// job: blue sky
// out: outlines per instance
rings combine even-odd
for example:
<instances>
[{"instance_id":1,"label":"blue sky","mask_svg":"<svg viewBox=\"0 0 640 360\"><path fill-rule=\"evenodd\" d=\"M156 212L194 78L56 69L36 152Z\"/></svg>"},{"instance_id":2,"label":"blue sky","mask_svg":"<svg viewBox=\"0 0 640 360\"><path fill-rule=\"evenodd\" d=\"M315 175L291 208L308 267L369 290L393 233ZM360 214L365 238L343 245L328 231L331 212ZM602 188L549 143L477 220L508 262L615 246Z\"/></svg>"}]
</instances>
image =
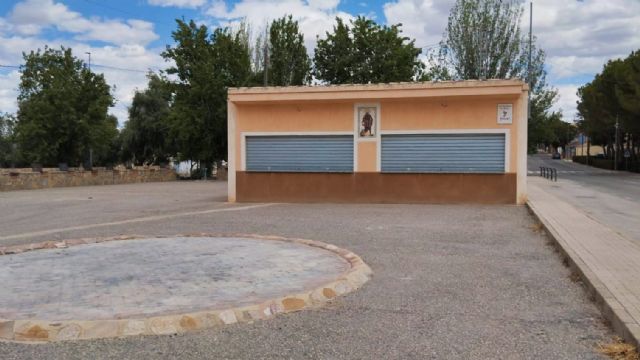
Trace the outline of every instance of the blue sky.
<instances>
[{"instance_id":1,"label":"blue sky","mask_svg":"<svg viewBox=\"0 0 640 360\"><path fill-rule=\"evenodd\" d=\"M76 55L86 58L85 52L91 52L94 71L103 72L108 82L116 87L114 93L118 103L111 110L123 125L127 117L127 108L136 89L145 88L145 70L165 68L166 64L159 54L171 40L175 18L193 19L210 26L232 26L245 18L257 32L269 21L288 13L298 20L308 48L312 52L317 34L321 36L332 27L336 15L348 19L362 14L384 24L402 23L405 34L415 39L418 46L436 44L441 38L453 0L238 0L232 1L208 0L1 0L0 5L0 65L20 65L21 53L48 45L52 47L65 46L72 47ZM548 80L561 94L555 109L562 109L565 119L570 121L575 115L576 88L592 79L608 59L625 56L633 50L640 49L640 0L535 0L534 5L534 32L547 55ZM15 112L19 70L11 67L0 67L0 112ZM526 10L523 19L529 19ZM529 24L523 20L523 29Z\"/></svg>"}]
</instances>

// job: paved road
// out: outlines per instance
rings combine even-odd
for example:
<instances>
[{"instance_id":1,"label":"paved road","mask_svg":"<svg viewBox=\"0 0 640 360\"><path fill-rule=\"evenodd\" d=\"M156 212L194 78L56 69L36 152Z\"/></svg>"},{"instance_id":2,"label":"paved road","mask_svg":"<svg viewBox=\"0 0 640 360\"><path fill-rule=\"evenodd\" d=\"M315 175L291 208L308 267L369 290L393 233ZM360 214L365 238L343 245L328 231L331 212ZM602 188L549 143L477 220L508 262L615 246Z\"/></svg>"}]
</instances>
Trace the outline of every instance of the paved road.
<instances>
[{"instance_id":1,"label":"paved road","mask_svg":"<svg viewBox=\"0 0 640 360\"><path fill-rule=\"evenodd\" d=\"M529 176L538 176L540 166L556 167L558 174L558 183L549 182L545 188L555 195L586 213L590 217L625 237L640 244L640 174L624 172L617 172L590 167L580 164L562 160L552 160L550 155L544 154L529 156L528 162Z\"/></svg>"},{"instance_id":2,"label":"paved road","mask_svg":"<svg viewBox=\"0 0 640 360\"><path fill-rule=\"evenodd\" d=\"M18 359L333 359L606 359L596 352L597 343L611 341L612 334L580 285L571 281L570 274L543 234L532 230L534 223L526 208L521 206L374 205L356 204L276 204L258 207L242 204L230 205L219 202L226 190L225 183L176 182L163 184L138 184L2 194L0 201L0 236L10 243L27 243L55 238L66 239L125 234L158 235L205 232L243 232L305 238L332 243L357 253L374 271L373 279L362 288L320 309L287 314L267 321L235 325L176 336L156 336L34 345L0 342L0 356L3 360ZM13 228L11 218L33 219ZM154 205L144 212L147 200ZM56 233L42 232L55 227ZM12 206L3 206L7 198Z\"/></svg>"}]
</instances>

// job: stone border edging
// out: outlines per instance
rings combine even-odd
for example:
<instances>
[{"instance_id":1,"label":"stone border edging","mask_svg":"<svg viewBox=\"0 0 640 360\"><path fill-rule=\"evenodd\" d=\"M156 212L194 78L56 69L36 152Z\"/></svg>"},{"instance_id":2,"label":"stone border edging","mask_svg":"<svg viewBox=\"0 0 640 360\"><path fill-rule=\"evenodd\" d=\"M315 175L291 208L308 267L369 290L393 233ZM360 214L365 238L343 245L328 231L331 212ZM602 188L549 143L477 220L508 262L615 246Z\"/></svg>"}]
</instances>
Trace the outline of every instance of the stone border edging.
<instances>
[{"instance_id":1,"label":"stone border edging","mask_svg":"<svg viewBox=\"0 0 640 360\"><path fill-rule=\"evenodd\" d=\"M75 239L57 242L49 241L31 244L0 247L0 256L21 253L41 249L65 248L71 246L121 240L148 239L159 239L171 237L236 237L262 240L283 241L315 247L330 251L346 260L351 267L335 280L317 288L296 294L287 295L257 304L234 308L201 311L181 314L162 315L139 318L125 319L90 320L20 320L0 319L0 340L19 342L32 342L41 343L50 341L81 340L142 335L167 335L202 329L219 327L240 322L250 322L271 318L279 314L320 307L334 298L351 292L361 287L371 278L373 272L359 256L348 250L319 241L295 238L232 233L228 234L194 233L188 234L165 236L145 236L141 235Z\"/></svg>"},{"instance_id":2,"label":"stone border edging","mask_svg":"<svg viewBox=\"0 0 640 360\"><path fill-rule=\"evenodd\" d=\"M589 268L584 262L571 248L562 237L544 217L540 215L535 206L529 201L527 201L527 208L542 224L547 235L553 239L556 247L567 262L570 269L579 275L586 288L589 295L593 296L594 302L600 311L603 317L608 321L615 332L626 341L632 344L636 349L640 348L640 329L633 330L629 328L629 324L622 319L631 319L630 314L626 311L624 307L613 295L604 284Z\"/></svg>"}]
</instances>

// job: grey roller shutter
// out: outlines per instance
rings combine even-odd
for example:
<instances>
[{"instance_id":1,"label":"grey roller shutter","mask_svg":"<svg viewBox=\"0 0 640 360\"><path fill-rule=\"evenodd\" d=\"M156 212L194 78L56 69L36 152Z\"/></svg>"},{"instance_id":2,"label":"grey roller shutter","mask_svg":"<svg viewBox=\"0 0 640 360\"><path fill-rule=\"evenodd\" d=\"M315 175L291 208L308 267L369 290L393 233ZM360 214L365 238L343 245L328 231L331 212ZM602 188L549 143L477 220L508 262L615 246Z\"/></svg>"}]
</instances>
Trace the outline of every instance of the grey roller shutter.
<instances>
[{"instance_id":1,"label":"grey roller shutter","mask_svg":"<svg viewBox=\"0 0 640 360\"><path fill-rule=\"evenodd\" d=\"M285 172L353 172L354 154L354 148L353 135L288 135L284 136L246 136L246 171Z\"/></svg>"},{"instance_id":2,"label":"grey roller shutter","mask_svg":"<svg viewBox=\"0 0 640 360\"><path fill-rule=\"evenodd\" d=\"M499 173L504 172L505 160L505 134L407 134L397 135L382 135L381 162L381 168L383 172L435 172L458 173Z\"/></svg>"}]
</instances>

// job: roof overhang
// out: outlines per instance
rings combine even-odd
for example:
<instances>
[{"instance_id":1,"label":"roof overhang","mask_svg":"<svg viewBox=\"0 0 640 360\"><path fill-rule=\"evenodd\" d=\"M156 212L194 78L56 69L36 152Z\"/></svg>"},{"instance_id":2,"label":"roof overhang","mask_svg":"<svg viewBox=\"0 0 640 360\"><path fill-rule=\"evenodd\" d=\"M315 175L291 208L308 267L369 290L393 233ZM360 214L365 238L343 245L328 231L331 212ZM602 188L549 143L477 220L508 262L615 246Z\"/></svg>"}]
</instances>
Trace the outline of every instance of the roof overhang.
<instances>
[{"instance_id":1,"label":"roof overhang","mask_svg":"<svg viewBox=\"0 0 640 360\"><path fill-rule=\"evenodd\" d=\"M470 96L520 96L524 92L528 91L528 85L520 80L469 80L465 81L429 82L420 82L373 84L362 85L358 84L321 86L264 87L254 87L228 88L228 100L234 103L307 101L340 101L347 100L424 98Z\"/></svg>"}]
</instances>

